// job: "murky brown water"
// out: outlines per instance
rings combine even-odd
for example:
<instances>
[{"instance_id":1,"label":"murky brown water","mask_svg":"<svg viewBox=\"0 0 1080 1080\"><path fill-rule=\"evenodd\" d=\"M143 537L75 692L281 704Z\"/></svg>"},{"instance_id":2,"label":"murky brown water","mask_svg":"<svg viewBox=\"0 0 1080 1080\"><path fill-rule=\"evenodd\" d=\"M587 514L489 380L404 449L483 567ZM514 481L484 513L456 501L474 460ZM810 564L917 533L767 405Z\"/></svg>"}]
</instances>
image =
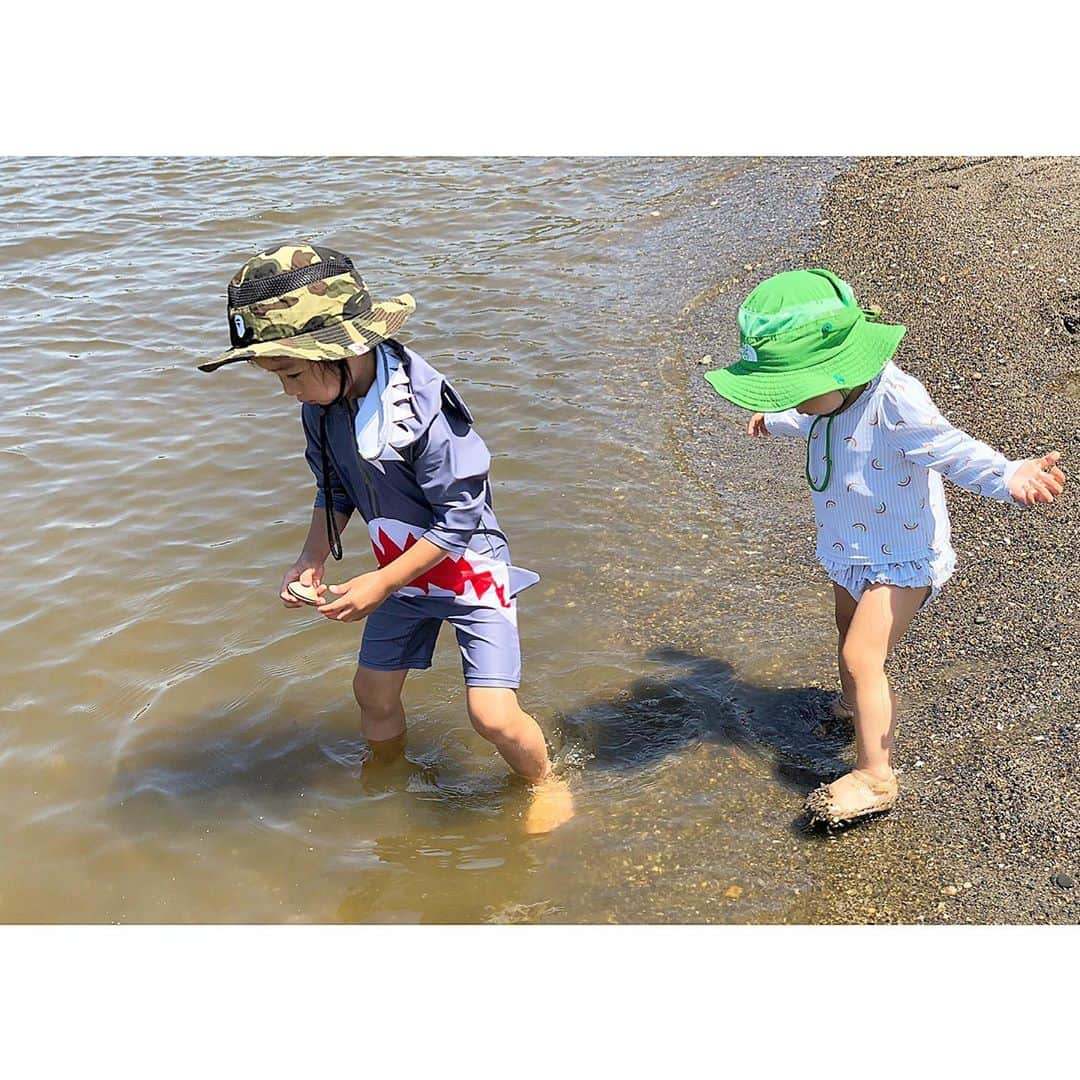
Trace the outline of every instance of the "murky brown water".
<instances>
[{"instance_id":1,"label":"murky brown water","mask_svg":"<svg viewBox=\"0 0 1080 1080\"><path fill-rule=\"evenodd\" d=\"M749 602L770 578L756 506L736 506L703 481L686 421L687 365L678 344L699 296L761 248L788 242L814 217L813 200L835 165L718 160L8 159L0 161L0 357L7 399L0 423L6 603L0 621L5 689L0 741L0 919L7 922L544 921L785 921L814 884L814 849L789 828L801 798L794 777L820 757L812 697L796 689L828 671L818 585L785 597L793 625L757 633ZM282 609L276 587L304 538L313 490L297 414L273 380L243 366L206 377L192 364L225 345L224 283L248 253L297 236L351 252L376 296L411 290L419 305L404 337L462 389L493 452L497 509L519 562L544 576L522 599L523 703L553 735L580 808L573 823L542 839L521 832L525 794L467 722L453 635L443 635L434 669L409 679L409 760L377 777L359 769L363 753L349 681L361 629ZM352 552L341 576L369 568L371 551ZM732 438L718 413L716 439Z\"/></svg>"}]
</instances>

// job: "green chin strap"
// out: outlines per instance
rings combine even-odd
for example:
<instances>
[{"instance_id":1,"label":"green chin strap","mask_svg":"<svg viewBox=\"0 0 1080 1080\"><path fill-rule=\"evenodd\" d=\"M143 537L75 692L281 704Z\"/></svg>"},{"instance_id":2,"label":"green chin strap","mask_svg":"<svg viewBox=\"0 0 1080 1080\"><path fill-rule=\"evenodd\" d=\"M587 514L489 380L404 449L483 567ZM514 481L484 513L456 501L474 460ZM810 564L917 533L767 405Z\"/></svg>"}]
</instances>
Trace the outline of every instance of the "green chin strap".
<instances>
[{"instance_id":1,"label":"green chin strap","mask_svg":"<svg viewBox=\"0 0 1080 1080\"><path fill-rule=\"evenodd\" d=\"M806 459L805 466L805 477L812 490L819 493L824 491L828 487L831 477L833 462L831 452L831 430L833 421L836 415L843 411L847 404L847 399L854 389L838 388L836 392L840 393L843 399L841 405L828 414L818 415L811 424L807 437ZM826 466L824 479L820 487L815 484L810 471L811 442L816 426L822 419L826 419L825 442L825 458Z\"/></svg>"}]
</instances>

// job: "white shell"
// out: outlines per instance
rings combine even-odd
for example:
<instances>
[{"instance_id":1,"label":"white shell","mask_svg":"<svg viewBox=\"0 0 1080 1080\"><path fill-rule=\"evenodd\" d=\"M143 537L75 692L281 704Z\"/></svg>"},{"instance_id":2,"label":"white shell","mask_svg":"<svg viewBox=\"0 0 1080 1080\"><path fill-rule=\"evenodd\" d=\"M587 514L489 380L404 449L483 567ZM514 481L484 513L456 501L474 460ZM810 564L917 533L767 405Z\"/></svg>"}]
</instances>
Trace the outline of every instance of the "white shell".
<instances>
[{"instance_id":1,"label":"white shell","mask_svg":"<svg viewBox=\"0 0 1080 1080\"><path fill-rule=\"evenodd\" d=\"M299 582L294 581L289 583L287 587L288 591L296 598L306 603L313 605L317 605L323 602L319 597L313 586L308 586L304 585Z\"/></svg>"}]
</instances>

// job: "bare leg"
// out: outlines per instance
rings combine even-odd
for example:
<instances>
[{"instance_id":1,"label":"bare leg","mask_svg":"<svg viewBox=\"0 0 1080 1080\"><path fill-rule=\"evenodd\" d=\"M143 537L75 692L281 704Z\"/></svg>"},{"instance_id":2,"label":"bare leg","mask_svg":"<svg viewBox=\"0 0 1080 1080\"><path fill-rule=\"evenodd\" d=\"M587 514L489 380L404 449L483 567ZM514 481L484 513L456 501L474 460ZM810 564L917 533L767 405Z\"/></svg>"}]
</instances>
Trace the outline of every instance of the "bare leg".
<instances>
[{"instance_id":1,"label":"bare leg","mask_svg":"<svg viewBox=\"0 0 1080 1080\"><path fill-rule=\"evenodd\" d=\"M408 670L380 671L358 666L353 681L354 694L361 711L361 729L369 745L375 762L386 764L401 756L405 743L406 719L401 694Z\"/></svg>"},{"instance_id":2,"label":"bare leg","mask_svg":"<svg viewBox=\"0 0 1080 1080\"><path fill-rule=\"evenodd\" d=\"M829 786L834 804L842 807L865 801L867 785L876 790L896 785L891 763L896 720L895 700L885 672L885 661L929 594L930 588L901 588L890 585L875 585L868 587L861 597L848 627L842 651L844 663L853 682L857 752L856 769Z\"/></svg>"},{"instance_id":3,"label":"bare leg","mask_svg":"<svg viewBox=\"0 0 1080 1080\"><path fill-rule=\"evenodd\" d=\"M520 708L515 691L508 688L486 687L467 687L467 705L470 719L475 730L493 744L513 771L527 780L535 782L544 778L551 768L543 733L535 720Z\"/></svg>"},{"instance_id":4,"label":"bare leg","mask_svg":"<svg viewBox=\"0 0 1080 1080\"><path fill-rule=\"evenodd\" d=\"M841 699L853 712L856 703L854 680L844 658L844 646L849 627L856 610L856 602L848 591L834 582L834 608L835 620L838 633L838 644L837 651L839 675L841 684Z\"/></svg>"},{"instance_id":5,"label":"bare leg","mask_svg":"<svg viewBox=\"0 0 1080 1080\"><path fill-rule=\"evenodd\" d=\"M515 691L508 688L484 687L467 687L467 702L470 719L476 731L493 744L514 772L534 784L532 801L526 819L526 831L533 833L550 831L574 816L573 799L564 780L550 776L551 766L543 734L537 722L520 708Z\"/></svg>"}]
</instances>

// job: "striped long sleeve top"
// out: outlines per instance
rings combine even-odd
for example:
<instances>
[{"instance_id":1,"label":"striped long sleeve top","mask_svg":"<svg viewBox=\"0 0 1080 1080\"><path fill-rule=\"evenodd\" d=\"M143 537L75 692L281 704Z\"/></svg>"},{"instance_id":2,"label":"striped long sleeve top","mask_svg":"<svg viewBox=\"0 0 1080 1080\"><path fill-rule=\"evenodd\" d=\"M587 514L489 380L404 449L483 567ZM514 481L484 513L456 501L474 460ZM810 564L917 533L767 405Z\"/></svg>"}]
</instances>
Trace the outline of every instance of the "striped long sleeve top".
<instances>
[{"instance_id":1,"label":"striped long sleeve top","mask_svg":"<svg viewBox=\"0 0 1080 1080\"><path fill-rule=\"evenodd\" d=\"M829 442L833 470L823 491L812 491L817 529L817 556L832 562L872 565L918 560L951 551L950 525L944 497L943 476L974 493L1015 504L1006 485L1020 462L1013 461L949 423L937 409L923 385L890 361L850 408L834 417ZM769 434L808 438L808 468L816 487L826 479L826 418L804 416L793 409L764 417Z\"/></svg>"}]
</instances>

